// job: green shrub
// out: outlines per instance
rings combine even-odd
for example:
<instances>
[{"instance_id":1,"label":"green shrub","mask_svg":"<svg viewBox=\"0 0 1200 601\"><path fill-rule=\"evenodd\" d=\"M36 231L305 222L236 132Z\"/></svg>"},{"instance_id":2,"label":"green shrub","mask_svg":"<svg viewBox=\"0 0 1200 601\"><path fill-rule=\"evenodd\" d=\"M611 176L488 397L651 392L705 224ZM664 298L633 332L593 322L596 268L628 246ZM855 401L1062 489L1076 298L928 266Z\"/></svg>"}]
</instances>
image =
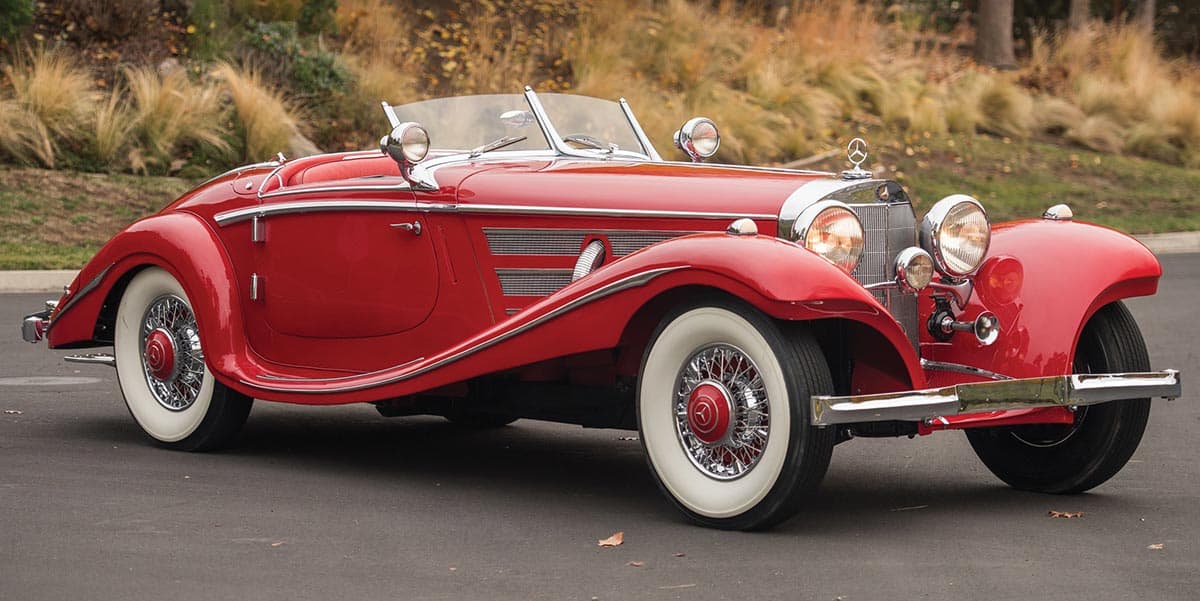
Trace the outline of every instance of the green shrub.
<instances>
[{"instance_id":1,"label":"green shrub","mask_svg":"<svg viewBox=\"0 0 1200 601\"><path fill-rule=\"evenodd\" d=\"M343 93L353 84L353 75L336 54L319 48L306 48L298 34L297 24L293 22L251 23L242 41L255 58L255 65L274 65L269 75L287 84L313 104L322 104Z\"/></svg>"},{"instance_id":2,"label":"green shrub","mask_svg":"<svg viewBox=\"0 0 1200 601\"><path fill-rule=\"evenodd\" d=\"M13 40L31 23L34 12L34 2L30 0L0 0L0 39L7 40Z\"/></svg>"}]
</instances>

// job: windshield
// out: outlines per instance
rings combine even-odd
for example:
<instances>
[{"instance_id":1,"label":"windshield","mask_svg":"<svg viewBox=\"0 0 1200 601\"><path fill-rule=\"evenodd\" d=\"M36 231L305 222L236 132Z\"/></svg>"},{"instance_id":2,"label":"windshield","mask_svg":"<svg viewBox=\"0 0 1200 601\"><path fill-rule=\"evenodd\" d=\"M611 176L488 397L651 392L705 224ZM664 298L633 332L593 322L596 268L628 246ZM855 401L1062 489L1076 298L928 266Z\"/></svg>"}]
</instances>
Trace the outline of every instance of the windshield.
<instances>
[{"instance_id":1,"label":"windshield","mask_svg":"<svg viewBox=\"0 0 1200 601\"><path fill-rule=\"evenodd\" d=\"M434 151L468 151L479 148L506 137L527 137L522 141L503 145L503 150L551 150L552 146L547 141L525 97L519 94L494 94L435 99L392 107L401 123L411 121L422 124L429 132ZM618 150L647 154L618 103L590 97L565 94L539 94L538 97L555 128L571 148L608 151L614 143Z\"/></svg>"}]
</instances>

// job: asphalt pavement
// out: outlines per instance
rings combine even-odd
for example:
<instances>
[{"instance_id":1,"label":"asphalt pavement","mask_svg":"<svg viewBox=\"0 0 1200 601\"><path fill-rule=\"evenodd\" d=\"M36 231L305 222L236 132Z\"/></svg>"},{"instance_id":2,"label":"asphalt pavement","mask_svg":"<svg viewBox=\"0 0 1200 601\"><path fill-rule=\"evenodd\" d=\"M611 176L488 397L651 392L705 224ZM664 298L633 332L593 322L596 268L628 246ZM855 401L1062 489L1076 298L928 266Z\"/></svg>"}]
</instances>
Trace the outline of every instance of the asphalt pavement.
<instances>
[{"instance_id":1,"label":"asphalt pavement","mask_svg":"<svg viewBox=\"0 0 1200 601\"><path fill-rule=\"evenodd\" d=\"M1153 365L1184 370L1184 398L1155 402L1145 439L1130 464L1111 481L1083 496L1047 496L1009 490L982 467L959 432L912 439L856 440L836 448L829 476L811 505L797 518L767 533L734 533L703 529L683 522L655 488L634 433L522 421L496 431L466 431L434 418L381 418L369 405L318 409L257 402L236 449L221 453L191 454L160 449L145 439L125 410L111 368L62 363L63 352L23 343L16 332L21 315L39 308L45 295L0 295L0 372L0 599L18 601L48 599L572 599L1055 600L1196 599L1200 594L1200 463L1196 445L1200 418L1197 300L1200 294L1200 254L1163 256L1166 275L1157 296L1128 302L1149 342ZM623 531L624 545L601 549L596 540ZM1050 511L1083 513L1075 518L1050 518Z\"/></svg>"}]
</instances>

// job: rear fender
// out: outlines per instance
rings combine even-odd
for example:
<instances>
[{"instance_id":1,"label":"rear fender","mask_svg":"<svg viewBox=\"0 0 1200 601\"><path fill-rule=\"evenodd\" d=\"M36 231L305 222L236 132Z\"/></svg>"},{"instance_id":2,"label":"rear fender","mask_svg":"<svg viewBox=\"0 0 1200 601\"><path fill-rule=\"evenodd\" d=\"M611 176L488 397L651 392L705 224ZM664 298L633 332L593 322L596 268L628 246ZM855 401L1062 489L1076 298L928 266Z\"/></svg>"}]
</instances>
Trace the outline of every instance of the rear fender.
<instances>
[{"instance_id":1,"label":"rear fender","mask_svg":"<svg viewBox=\"0 0 1200 601\"><path fill-rule=\"evenodd\" d=\"M1159 262L1145 246L1128 235L1096 225L1067 221L1032 220L1001 224L994 228L989 254L976 279L975 290L959 319L974 319L981 311L990 310L998 316L1003 330L993 346L982 346L962 334L956 335L950 344L925 345L923 353L934 360L974 366L1016 378L1071 374L1076 344L1086 323L1101 307L1124 298L1154 294L1162 271ZM929 377L938 386L957 378L943 373Z\"/></svg>"},{"instance_id":2,"label":"rear fender","mask_svg":"<svg viewBox=\"0 0 1200 601\"><path fill-rule=\"evenodd\" d=\"M157 266L170 272L183 287L195 311L210 368L219 375L229 376L240 371L236 357L246 357L241 310L236 301L238 288L233 271L219 240L200 218L185 212L174 212L150 217L134 223L107 243L81 271L53 315L48 336L49 345L54 348L65 348L111 344L111 332L105 332L104 320L112 319L124 287L136 272L148 266Z\"/></svg>"}]
</instances>

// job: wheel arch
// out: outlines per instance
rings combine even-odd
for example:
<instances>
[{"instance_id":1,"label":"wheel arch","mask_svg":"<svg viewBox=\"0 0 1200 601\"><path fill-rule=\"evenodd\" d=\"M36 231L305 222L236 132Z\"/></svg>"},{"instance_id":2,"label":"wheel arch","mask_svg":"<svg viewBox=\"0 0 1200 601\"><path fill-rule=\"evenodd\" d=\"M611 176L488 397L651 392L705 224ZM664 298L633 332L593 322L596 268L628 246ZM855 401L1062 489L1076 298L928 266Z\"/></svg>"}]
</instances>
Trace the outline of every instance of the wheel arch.
<instances>
[{"instance_id":1,"label":"wheel arch","mask_svg":"<svg viewBox=\"0 0 1200 601\"><path fill-rule=\"evenodd\" d=\"M180 284L188 295L200 326L209 366L218 377L228 374L238 361L234 355L245 351L241 310L238 304L238 288L232 265L220 240L200 218L187 212L173 212L150 217L135 223L108 242L81 271L72 287L73 293L66 295L60 305L65 308L53 316L49 340L53 348L73 348L111 344L113 328L120 299L136 274L149 267L159 267L170 273Z\"/></svg>"},{"instance_id":2,"label":"wheel arch","mask_svg":"<svg viewBox=\"0 0 1200 601\"><path fill-rule=\"evenodd\" d=\"M669 288L644 302L624 324L620 336L617 372L622 375L632 377L637 375L646 349L658 325L675 307L706 297L731 301L761 312L786 327L802 325L808 326L817 341L833 375L836 394L865 394L910 389L918 386L920 374L914 370L920 365L894 344L894 337L884 333L872 322L859 321L845 315L829 315L796 317L787 311L771 311L772 305L761 298L755 299L720 286L696 284L690 284Z\"/></svg>"}]
</instances>

